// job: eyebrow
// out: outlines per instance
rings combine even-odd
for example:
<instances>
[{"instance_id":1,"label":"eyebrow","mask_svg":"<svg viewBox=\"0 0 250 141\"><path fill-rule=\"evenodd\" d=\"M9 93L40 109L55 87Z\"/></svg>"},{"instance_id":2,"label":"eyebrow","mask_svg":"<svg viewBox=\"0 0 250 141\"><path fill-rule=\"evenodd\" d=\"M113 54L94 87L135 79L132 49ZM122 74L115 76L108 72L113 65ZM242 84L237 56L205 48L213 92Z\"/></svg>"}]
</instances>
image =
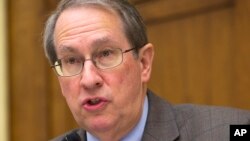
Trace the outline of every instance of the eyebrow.
<instances>
[{"instance_id":1,"label":"eyebrow","mask_svg":"<svg viewBox=\"0 0 250 141\"><path fill-rule=\"evenodd\" d=\"M109 44L110 45L117 45L117 42L116 42L109 37L105 36L106 37L102 37L95 40L91 43L91 46L94 48L100 47L100 46Z\"/></svg>"},{"instance_id":2,"label":"eyebrow","mask_svg":"<svg viewBox=\"0 0 250 141\"><path fill-rule=\"evenodd\" d=\"M113 45L118 45L118 43L110 38L111 37L103 36L105 37L98 38L93 41L92 42L90 45L92 49L90 50L94 50L103 45L110 45L115 46ZM65 46L63 45L59 47L59 52L64 53L79 53L78 49L70 46Z\"/></svg>"},{"instance_id":3,"label":"eyebrow","mask_svg":"<svg viewBox=\"0 0 250 141\"><path fill-rule=\"evenodd\" d=\"M61 46L60 48L59 46L59 51L62 53L70 52L71 53L77 53L78 51L78 50L72 47L68 46Z\"/></svg>"}]
</instances>

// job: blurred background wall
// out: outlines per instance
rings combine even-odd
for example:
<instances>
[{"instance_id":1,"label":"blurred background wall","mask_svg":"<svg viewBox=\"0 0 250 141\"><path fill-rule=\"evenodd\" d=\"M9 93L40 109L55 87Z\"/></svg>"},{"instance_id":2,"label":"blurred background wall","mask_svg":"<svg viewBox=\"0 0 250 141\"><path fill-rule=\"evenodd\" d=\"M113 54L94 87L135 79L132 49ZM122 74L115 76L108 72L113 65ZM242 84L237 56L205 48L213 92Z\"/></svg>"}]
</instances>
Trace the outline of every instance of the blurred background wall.
<instances>
[{"instance_id":1,"label":"blurred background wall","mask_svg":"<svg viewBox=\"0 0 250 141\"><path fill-rule=\"evenodd\" d=\"M153 66L152 78L149 87L159 95L172 103L191 103L226 106L248 109L250 109L250 105L249 101L250 97L250 44L249 40L250 28L250 0L130 0L138 9L141 13L145 21L148 28L149 39L155 46L156 55ZM61 95L56 76L50 68L48 63L44 56L42 45L42 33L45 21L49 14L55 7L59 0L8 0L5 9L7 9L7 33L8 31L7 42L8 47L7 59L3 59L8 65L1 66L1 70L8 70L8 79L7 82L2 76L0 82L5 89L8 82L8 90L0 89L8 93L8 107L9 115L0 117L9 117L9 129L5 127L6 131L9 131L9 140L14 141L44 141L77 126L76 125L64 100ZM6 55L1 47L1 59ZM3 97L1 104L5 103L7 98ZM1 122L6 123L4 118ZM2 47L3 42L0 42Z\"/></svg>"}]
</instances>

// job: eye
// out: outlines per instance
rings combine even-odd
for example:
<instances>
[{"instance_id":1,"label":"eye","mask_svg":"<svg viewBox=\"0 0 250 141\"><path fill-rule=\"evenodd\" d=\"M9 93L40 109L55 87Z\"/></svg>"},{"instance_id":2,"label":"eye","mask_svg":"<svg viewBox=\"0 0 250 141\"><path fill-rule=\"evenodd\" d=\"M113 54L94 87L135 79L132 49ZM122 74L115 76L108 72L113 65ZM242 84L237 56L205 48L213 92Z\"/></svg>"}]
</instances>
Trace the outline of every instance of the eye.
<instances>
[{"instance_id":1,"label":"eye","mask_svg":"<svg viewBox=\"0 0 250 141\"><path fill-rule=\"evenodd\" d=\"M99 52L99 57L108 57L113 54L113 50L111 49L106 49Z\"/></svg>"},{"instance_id":2,"label":"eye","mask_svg":"<svg viewBox=\"0 0 250 141\"><path fill-rule=\"evenodd\" d=\"M105 59L112 58L115 54L115 53L114 49L110 48L105 48L98 50L94 56L95 56L95 58L101 59Z\"/></svg>"},{"instance_id":3,"label":"eye","mask_svg":"<svg viewBox=\"0 0 250 141\"><path fill-rule=\"evenodd\" d=\"M72 64L70 65L75 64L81 63L81 59L77 57L66 57L64 58L62 63L67 64Z\"/></svg>"}]
</instances>

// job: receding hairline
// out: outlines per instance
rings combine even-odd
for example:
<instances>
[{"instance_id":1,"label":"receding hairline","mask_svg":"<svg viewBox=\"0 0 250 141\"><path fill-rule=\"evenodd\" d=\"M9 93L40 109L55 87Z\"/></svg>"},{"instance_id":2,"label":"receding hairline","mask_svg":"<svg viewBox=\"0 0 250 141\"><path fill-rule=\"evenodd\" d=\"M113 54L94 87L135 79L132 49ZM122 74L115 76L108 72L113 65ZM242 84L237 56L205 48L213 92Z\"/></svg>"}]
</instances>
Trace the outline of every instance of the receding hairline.
<instances>
[{"instance_id":1,"label":"receding hairline","mask_svg":"<svg viewBox=\"0 0 250 141\"><path fill-rule=\"evenodd\" d=\"M63 14L63 13L71 10L80 9L90 9L106 12L108 14L109 14L115 18L113 19L117 19L116 24L117 22L117 26L118 24L121 32L124 36L129 44L132 46L125 32L125 28L123 22L121 21L123 21L118 12L113 9L108 9L106 5L106 7L102 5L98 4L92 4L92 3L90 4L86 3L88 4L78 5L72 6L67 8L60 12L60 13L57 18L55 23L55 27L53 33L53 39L54 39L55 39L55 35L57 26L58 26L58 22L60 18ZM54 40L54 45L56 45L55 40Z\"/></svg>"},{"instance_id":2,"label":"receding hairline","mask_svg":"<svg viewBox=\"0 0 250 141\"><path fill-rule=\"evenodd\" d=\"M68 10L73 9L85 8L96 9L102 10L107 12L110 13L114 14L121 19L121 17L120 17L118 12L114 9L116 8L112 6L105 3L101 3L89 2L85 2L87 3L74 4L67 7L63 9L61 8L57 14L58 14L58 17L56 21L56 23L59 17L60 17L62 13Z\"/></svg>"}]
</instances>

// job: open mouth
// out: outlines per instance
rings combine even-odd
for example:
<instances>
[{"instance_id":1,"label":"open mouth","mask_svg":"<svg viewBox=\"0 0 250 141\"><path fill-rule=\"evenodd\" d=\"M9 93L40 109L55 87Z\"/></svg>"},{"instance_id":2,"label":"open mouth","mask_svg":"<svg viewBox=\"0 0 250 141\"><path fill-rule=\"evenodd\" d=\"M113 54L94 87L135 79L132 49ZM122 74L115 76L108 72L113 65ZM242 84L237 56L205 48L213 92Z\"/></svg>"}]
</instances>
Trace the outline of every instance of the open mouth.
<instances>
[{"instance_id":1,"label":"open mouth","mask_svg":"<svg viewBox=\"0 0 250 141\"><path fill-rule=\"evenodd\" d=\"M87 101L87 105L88 104L93 106L98 104L102 102L101 101L99 98L94 98L96 99L91 99Z\"/></svg>"},{"instance_id":2,"label":"open mouth","mask_svg":"<svg viewBox=\"0 0 250 141\"><path fill-rule=\"evenodd\" d=\"M84 102L83 107L85 110L94 112L95 111L99 111L105 108L108 103L108 100L107 100L103 98L90 98L92 99L88 99Z\"/></svg>"}]
</instances>

